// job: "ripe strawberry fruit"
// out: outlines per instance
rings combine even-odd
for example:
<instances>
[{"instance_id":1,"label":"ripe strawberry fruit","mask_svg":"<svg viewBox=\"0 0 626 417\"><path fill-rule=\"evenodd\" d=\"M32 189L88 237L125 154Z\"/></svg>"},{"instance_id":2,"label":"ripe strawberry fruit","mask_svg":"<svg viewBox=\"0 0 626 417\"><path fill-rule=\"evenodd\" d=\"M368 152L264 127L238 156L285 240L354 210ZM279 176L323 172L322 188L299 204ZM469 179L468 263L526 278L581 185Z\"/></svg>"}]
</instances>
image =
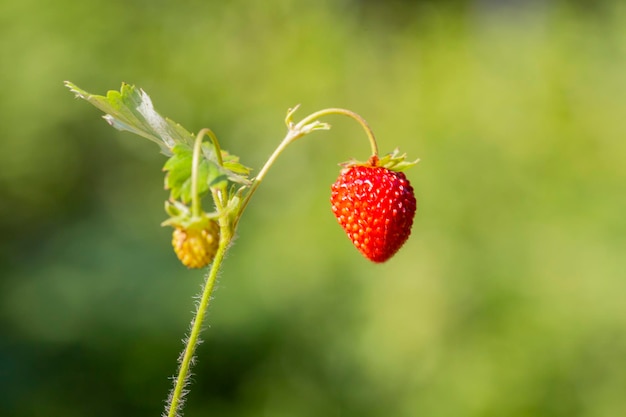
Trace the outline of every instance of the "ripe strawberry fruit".
<instances>
[{"instance_id":1,"label":"ripe strawberry fruit","mask_svg":"<svg viewBox=\"0 0 626 417\"><path fill-rule=\"evenodd\" d=\"M182 263L189 268L201 268L209 264L214 258L218 248L219 240L219 226L214 220L210 220L205 228L187 228L178 227L173 231L172 245L177 256Z\"/></svg>"},{"instance_id":2,"label":"ripe strawberry fruit","mask_svg":"<svg viewBox=\"0 0 626 417\"><path fill-rule=\"evenodd\" d=\"M401 169L414 164L403 162L404 156L398 157L394 154L379 161L375 155L366 163L351 162L345 165L338 178L331 188L331 198L332 210L338 221L355 246L365 257L374 262L379 263L387 261L403 246L410 234L416 209L416 201L412 187L404 174L386 167L397 167ZM381 166L383 160L387 166Z\"/></svg>"}]
</instances>

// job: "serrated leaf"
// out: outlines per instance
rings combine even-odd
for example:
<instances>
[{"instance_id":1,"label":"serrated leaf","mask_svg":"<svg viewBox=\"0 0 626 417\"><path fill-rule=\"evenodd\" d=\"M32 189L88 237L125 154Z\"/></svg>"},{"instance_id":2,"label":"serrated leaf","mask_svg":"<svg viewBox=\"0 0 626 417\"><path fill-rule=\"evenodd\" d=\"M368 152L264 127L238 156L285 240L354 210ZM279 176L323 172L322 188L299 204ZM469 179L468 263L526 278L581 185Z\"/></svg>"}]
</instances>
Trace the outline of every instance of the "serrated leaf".
<instances>
[{"instance_id":1,"label":"serrated leaf","mask_svg":"<svg viewBox=\"0 0 626 417\"><path fill-rule=\"evenodd\" d=\"M229 181L240 184L249 185L250 181L248 177L251 169L240 163L238 157L230 154L226 151L222 149L221 151L223 167L219 165L218 160L212 145L206 144L202 147L205 158L214 163L218 170L220 175L224 176L224 181ZM215 178L210 181L212 187L215 186Z\"/></svg>"},{"instance_id":2,"label":"serrated leaf","mask_svg":"<svg viewBox=\"0 0 626 417\"><path fill-rule=\"evenodd\" d=\"M222 156L224 167L229 170L237 174L242 175L246 177L250 174L251 169L244 165L239 162L239 157L235 156L236 155L231 155L224 151L222 151Z\"/></svg>"},{"instance_id":3,"label":"serrated leaf","mask_svg":"<svg viewBox=\"0 0 626 417\"><path fill-rule=\"evenodd\" d=\"M121 131L128 131L148 139L158 144L165 155L173 155L171 150L177 143L193 144L194 136L180 125L169 119L163 117L155 110L150 98L144 91L126 83L122 84L120 91L111 90L107 92L106 96L94 95L89 93L66 80L65 85L78 97L87 101L105 113L104 119L112 126Z\"/></svg>"},{"instance_id":4,"label":"serrated leaf","mask_svg":"<svg viewBox=\"0 0 626 417\"><path fill-rule=\"evenodd\" d=\"M173 156L167 160L163 168L167 173L165 177L165 188L170 190L170 195L172 199L177 199L181 196L182 188L185 182L189 180L191 175L192 155L191 148L187 145L180 144L175 146L172 148ZM183 200L184 202L188 202L190 200Z\"/></svg>"},{"instance_id":5,"label":"serrated leaf","mask_svg":"<svg viewBox=\"0 0 626 417\"><path fill-rule=\"evenodd\" d=\"M165 163L163 170L168 172L165 178L165 188L170 190L172 200L180 198L185 203L191 201L191 174L193 155L191 147L185 144L177 144L172 149L173 154ZM199 178L207 169L208 162L202 160L198 168ZM203 186L203 182L199 180L198 187L199 196L208 190L208 186Z\"/></svg>"},{"instance_id":6,"label":"serrated leaf","mask_svg":"<svg viewBox=\"0 0 626 417\"><path fill-rule=\"evenodd\" d=\"M226 170L222 169L219 165L215 164L208 164L209 170L206 176L206 180L207 186L212 187L218 187L224 183L228 182L228 177L226 174Z\"/></svg>"},{"instance_id":7,"label":"serrated leaf","mask_svg":"<svg viewBox=\"0 0 626 417\"><path fill-rule=\"evenodd\" d=\"M208 162L202 160L198 167L198 194L201 198L209 189L209 185L205 179L207 178L210 170ZM192 191L192 185L191 172L190 170L185 180L181 182L178 188L180 194L179 198L186 203L191 202L193 194Z\"/></svg>"},{"instance_id":8,"label":"serrated leaf","mask_svg":"<svg viewBox=\"0 0 626 417\"><path fill-rule=\"evenodd\" d=\"M165 188L170 190L171 199L180 199L186 203L191 202L191 171L193 155L192 148L196 138L183 127L169 119L163 117L156 112L150 98L144 91L126 83L122 84L120 91L111 90L104 96L90 94L68 81L64 83L76 96L85 100L106 113L104 119L116 129L133 133L146 138L158 144L165 155L170 156L163 169L167 172L165 180ZM239 158L221 149L222 166L215 152L216 147L209 138L202 146L202 156L198 168L198 192L201 197L212 187L218 187L229 181L247 186L251 183L248 177L250 169L239 162Z\"/></svg>"},{"instance_id":9,"label":"serrated leaf","mask_svg":"<svg viewBox=\"0 0 626 417\"><path fill-rule=\"evenodd\" d=\"M172 149L173 154L166 162L163 168L167 173L165 180L165 188L170 190L170 197L173 199L179 199L186 203L190 202L192 198L192 172L193 150L189 145L183 144L177 144ZM247 178L236 176L235 174L214 162L214 156L211 152L211 146L203 146L203 151L205 158L201 159L198 166L198 193L201 198L211 187L218 187L230 180L234 175L242 182L248 182Z\"/></svg>"}]
</instances>

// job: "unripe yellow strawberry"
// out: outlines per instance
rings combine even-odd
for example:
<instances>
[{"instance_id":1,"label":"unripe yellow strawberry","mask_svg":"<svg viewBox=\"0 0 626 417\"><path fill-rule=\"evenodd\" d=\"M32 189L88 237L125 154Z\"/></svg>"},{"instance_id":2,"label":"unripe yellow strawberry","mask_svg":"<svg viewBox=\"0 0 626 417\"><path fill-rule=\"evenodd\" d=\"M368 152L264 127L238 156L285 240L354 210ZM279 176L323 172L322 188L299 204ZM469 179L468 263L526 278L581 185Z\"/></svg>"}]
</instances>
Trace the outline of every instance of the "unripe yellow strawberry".
<instances>
[{"instance_id":1,"label":"unripe yellow strawberry","mask_svg":"<svg viewBox=\"0 0 626 417\"><path fill-rule=\"evenodd\" d=\"M201 268L209 264L214 258L218 248L219 242L219 227L216 221L212 220L208 222L205 228L195 228L185 229L181 227L177 227L173 233L172 245L177 256L182 263L189 268Z\"/></svg>"}]
</instances>

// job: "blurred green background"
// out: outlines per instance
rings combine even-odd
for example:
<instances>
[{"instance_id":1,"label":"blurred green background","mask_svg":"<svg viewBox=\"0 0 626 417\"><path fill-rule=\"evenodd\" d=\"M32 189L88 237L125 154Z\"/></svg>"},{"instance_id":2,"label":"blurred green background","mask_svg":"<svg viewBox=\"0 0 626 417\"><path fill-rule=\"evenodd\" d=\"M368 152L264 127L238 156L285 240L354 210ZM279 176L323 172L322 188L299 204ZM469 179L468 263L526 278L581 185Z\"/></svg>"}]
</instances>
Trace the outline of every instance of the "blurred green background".
<instances>
[{"instance_id":1,"label":"blurred green background","mask_svg":"<svg viewBox=\"0 0 626 417\"><path fill-rule=\"evenodd\" d=\"M334 130L314 134L290 147L273 168L240 223L239 236L226 261L212 307L186 410L186 416L401 416L613 417L626 415L626 9L623 1L561 2L310 0L220 1L23 0L0 3L0 327L0 416L156 416L161 413L203 273L182 268L170 248L171 231L158 226L164 218L163 159L154 143L110 128L95 108L74 98L61 84L65 79L99 95L125 81L146 89L159 111L193 131L211 126L227 149L257 171L286 132L282 122L287 108L301 102L300 117L324 107L345 107L360 113L374 127L382 153L398 147L423 161L407 174L417 192L419 206L411 238L395 258L383 265L371 265L354 249L330 212L328 197L341 160L368 157L369 146L358 125L348 119L328 118Z\"/></svg>"}]
</instances>

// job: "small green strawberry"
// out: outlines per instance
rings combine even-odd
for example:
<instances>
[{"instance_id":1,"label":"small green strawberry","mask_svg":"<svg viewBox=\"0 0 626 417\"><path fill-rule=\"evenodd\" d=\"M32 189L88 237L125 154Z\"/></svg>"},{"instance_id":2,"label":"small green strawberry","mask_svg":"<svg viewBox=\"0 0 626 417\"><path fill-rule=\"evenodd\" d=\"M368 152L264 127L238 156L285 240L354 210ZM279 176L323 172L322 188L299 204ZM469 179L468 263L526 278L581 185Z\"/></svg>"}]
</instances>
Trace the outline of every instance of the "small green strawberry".
<instances>
[{"instance_id":1,"label":"small green strawberry","mask_svg":"<svg viewBox=\"0 0 626 417\"><path fill-rule=\"evenodd\" d=\"M379 263L387 261L403 246L410 234L417 205L413 189L406 177L400 170L413 165L417 162L404 162L404 155L398 156L397 151L380 159L374 155L366 164L352 161L345 164L338 178L331 188L331 198L332 210L338 221L355 246L365 257L374 262Z\"/></svg>"}]
</instances>

